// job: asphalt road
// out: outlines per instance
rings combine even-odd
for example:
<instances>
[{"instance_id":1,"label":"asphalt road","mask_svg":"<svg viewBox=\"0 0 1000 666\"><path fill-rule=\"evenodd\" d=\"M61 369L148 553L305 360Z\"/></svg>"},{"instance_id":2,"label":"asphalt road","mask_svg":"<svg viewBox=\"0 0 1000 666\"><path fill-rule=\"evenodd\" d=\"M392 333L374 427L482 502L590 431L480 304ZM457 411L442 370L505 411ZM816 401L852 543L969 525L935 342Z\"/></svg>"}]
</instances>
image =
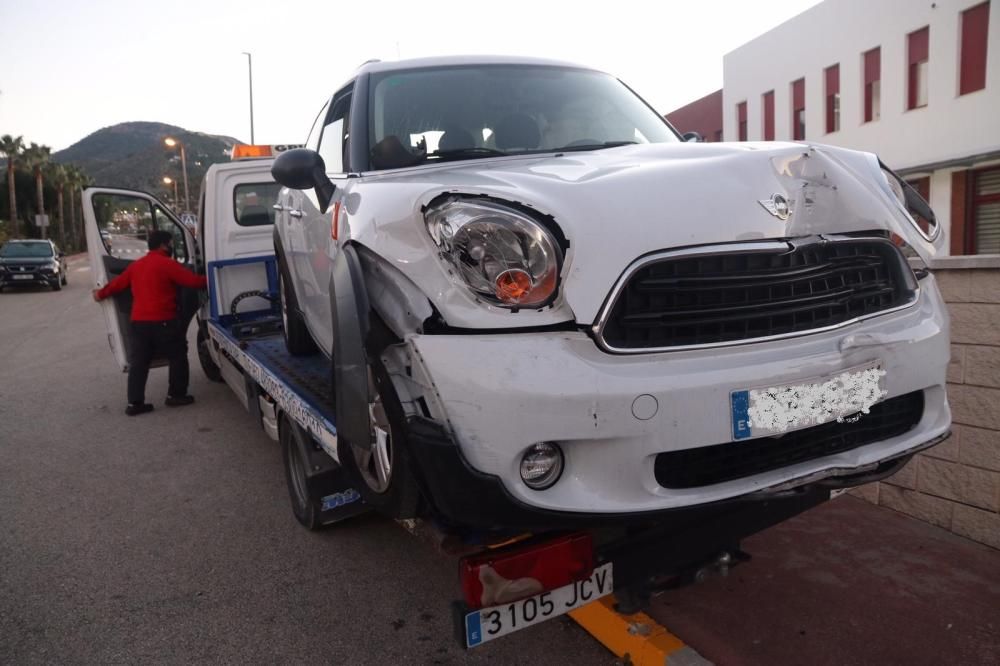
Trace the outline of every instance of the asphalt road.
<instances>
[{"instance_id":1,"label":"asphalt road","mask_svg":"<svg viewBox=\"0 0 1000 666\"><path fill-rule=\"evenodd\" d=\"M125 379L113 365L100 309L90 299L90 271L79 257L70 263L69 287L58 293L40 289L0 293L0 663L189 663L193 662L383 664L489 663L610 664L614 657L570 620L560 618L466 652L454 640L448 603L458 596L457 565L391 521L366 516L320 533L309 533L294 521L288 503L279 450L248 418L225 386L205 380L191 352L193 407L165 408L166 369L151 371L146 398L157 405L153 413L133 418L125 417Z\"/></svg>"}]
</instances>

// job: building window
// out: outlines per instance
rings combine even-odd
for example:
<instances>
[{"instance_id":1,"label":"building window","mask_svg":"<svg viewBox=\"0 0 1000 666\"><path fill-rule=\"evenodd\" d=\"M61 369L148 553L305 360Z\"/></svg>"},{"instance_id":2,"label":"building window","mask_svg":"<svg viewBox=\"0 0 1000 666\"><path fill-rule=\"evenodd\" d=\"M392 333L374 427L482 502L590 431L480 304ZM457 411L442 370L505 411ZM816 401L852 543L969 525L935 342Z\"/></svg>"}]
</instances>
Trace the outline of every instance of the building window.
<instances>
[{"instance_id":1,"label":"building window","mask_svg":"<svg viewBox=\"0 0 1000 666\"><path fill-rule=\"evenodd\" d=\"M880 46L863 53L864 85L864 122L877 121L880 117Z\"/></svg>"},{"instance_id":2,"label":"building window","mask_svg":"<svg viewBox=\"0 0 1000 666\"><path fill-rule=\"evenodd\" d=\"M908 109L913 109L927 106L928 84L928 49L929 27L908 34Z\"/></svg>"},{"instance_id":3,"label":"building window","mask_svg":"<svg viewBox=\"0 0 1000 666\"><path fill-rule=\"evenodd\" d=\"M762 94L762 136L765 141L774 141L774 90Z\"/></svg>"},{"instance_id":4,"label":"building window","mask_svg":"<svg viewBox=\"0 0 1000 666\"><path fill-rule=\"evenodd\" d=\"M748 137L747 134L747 104L746 101L737 104L738 141L746 141Z\"/></svg>"},{"instance_id":5,"label":"building window","mask_svg":"<svg viewBox=\"0 0 1000 666\"><path fill-rule=\"evenodd\" d=\"M839 63L825 69L826 127L826 133L837 132L840 128L840 96L839 85L840 81L839 72Z\"/></svg>"},{"instance_id":6,"label":"building window","mask_svg":"<svg viewBox=\"0 0 1000 666\"><path fill-rule=\"evenodd\" d=\"M793 140L805 140L805 80L802 78L792 83L792 118Z\"/></svg>"},{"instance_id":7,"label":"building window","mask_svg":"<svg viewBox=\"0 0 1000 666\"><path fill-rule=\"evenodd\" d=\"M972 173L971 224L973 234L970 251L974 254L1000 254L1000 168L993 168Z\"/></svg>"},{"instance_id":8,"label":"building window","mask_svg":"<svg viewBox=\"0 0 1000 666\"><path fill-rule=\"evenodd\" d=\"M985 88L986 82L986 65L989 11L990 2L985 2L962 12L961 18L960 73L959 95L963 95Z\"/></svg>"}]
</instances>

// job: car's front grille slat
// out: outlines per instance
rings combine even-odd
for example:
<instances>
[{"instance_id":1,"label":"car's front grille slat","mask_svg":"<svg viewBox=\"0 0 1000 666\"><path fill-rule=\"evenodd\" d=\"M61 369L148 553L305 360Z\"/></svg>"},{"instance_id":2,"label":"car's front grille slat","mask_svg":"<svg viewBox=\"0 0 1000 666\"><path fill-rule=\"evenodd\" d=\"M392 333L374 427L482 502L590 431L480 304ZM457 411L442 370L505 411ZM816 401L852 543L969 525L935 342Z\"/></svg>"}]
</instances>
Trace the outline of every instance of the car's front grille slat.
<instances>
[{"instance_id":1,"label":"car's front grille slat","mask_svg":"<svg viewBox=\"0 0 1000 666\"><path fill-rule=\"evenodd\" d=\"M657 482L665 488L678 489L702 487L751 476L836 454L904 434L917 425L922 417L924 406L923 391L917 391L884 401L871 407L868 414L858 414L839 422L835 421L776 436L737 441L697 448L661 453L655 457L654 472Z\"/></svg>"},{"instance_id":2,"label":"car's front grille slat","mask_svg":"<svg viewBox=\"0 0 1000 666\"><path fill-rule=\"evenodd\" d=\"M822 240L774 251L728 251L692 257L670 256L648 262L629 275L601 324L599 334L604 344L611 349L640 351L644 349L721 343L800 332L829 326L905 304L914 294L906 285L903 270L910 270L898 250L886 240L866 238L831 241Z\"/></svg>"}]
</instances>

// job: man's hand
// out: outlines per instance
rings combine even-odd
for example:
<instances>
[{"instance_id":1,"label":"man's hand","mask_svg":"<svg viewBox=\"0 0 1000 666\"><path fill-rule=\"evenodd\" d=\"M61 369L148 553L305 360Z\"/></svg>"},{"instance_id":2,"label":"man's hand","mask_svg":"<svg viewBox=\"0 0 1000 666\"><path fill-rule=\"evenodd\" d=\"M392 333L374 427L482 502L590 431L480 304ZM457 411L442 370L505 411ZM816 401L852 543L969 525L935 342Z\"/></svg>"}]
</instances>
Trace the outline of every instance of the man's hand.
<instances>
[{"instance_id":1,"label":"man's hand","mask_svg":"<svg viewBox=\"0 0 1000 666\"><path fill-rule=\"evenodd\" d=\"M95 302L99 302L103 299L99 296L99 289L95 289L93 290L92 291L92 295L93 299Z\"/></svg>"}]
</instances>

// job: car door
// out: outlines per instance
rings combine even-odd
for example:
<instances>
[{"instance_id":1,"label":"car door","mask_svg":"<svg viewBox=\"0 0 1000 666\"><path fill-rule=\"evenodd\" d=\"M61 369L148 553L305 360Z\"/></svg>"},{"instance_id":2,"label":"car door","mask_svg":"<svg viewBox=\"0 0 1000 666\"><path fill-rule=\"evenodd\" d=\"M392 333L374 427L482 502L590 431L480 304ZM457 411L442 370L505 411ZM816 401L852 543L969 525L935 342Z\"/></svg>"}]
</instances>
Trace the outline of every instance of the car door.
<instances>
[{"instance_id":1,"label":"car door","mask_svg":"<svg viewBox=\"0 0 1000 666\"><path fill-rule=\"evenodd\" d=\"M154 197L142 192L111 188L86 188L83 193L83 216L93 283L95 288L103 287L126 270L133 262L146 254L148 234L155 230L165 230L174 235L175 260L193 271L197 260L197 247L192 234L164 204ZM131 289L126 290L101 302L107 326L109 343L116 362L124 372L128 367L129 338L127 334L132 302ZM188 323L199 307L199 296L197 290L181 288L178 299L178 317ZM154 359L154 365L163 365L166 359Z\"/></svg>"},{"instance_id":2,"label":"car door","mask_svg":"<svg viewBox=\"0 0 1000 666\"><path fill-rule=\"evenodd\" d=\"M299 278L301 289L296 292L304 309L308 327L318 345L327 352L332 352L332 326L329 288L332 263L338 249L332 238L332 225L331 212L347 178L348 133L353 84L349 84L335 94L324 122L317 150L324 161L327 174L337 188L334 198L326 207L321 208L315 189L299 191L301 206L300 228L299 233L303 243L305 261L300 264Z\"/></svg>"}]
</instances>

